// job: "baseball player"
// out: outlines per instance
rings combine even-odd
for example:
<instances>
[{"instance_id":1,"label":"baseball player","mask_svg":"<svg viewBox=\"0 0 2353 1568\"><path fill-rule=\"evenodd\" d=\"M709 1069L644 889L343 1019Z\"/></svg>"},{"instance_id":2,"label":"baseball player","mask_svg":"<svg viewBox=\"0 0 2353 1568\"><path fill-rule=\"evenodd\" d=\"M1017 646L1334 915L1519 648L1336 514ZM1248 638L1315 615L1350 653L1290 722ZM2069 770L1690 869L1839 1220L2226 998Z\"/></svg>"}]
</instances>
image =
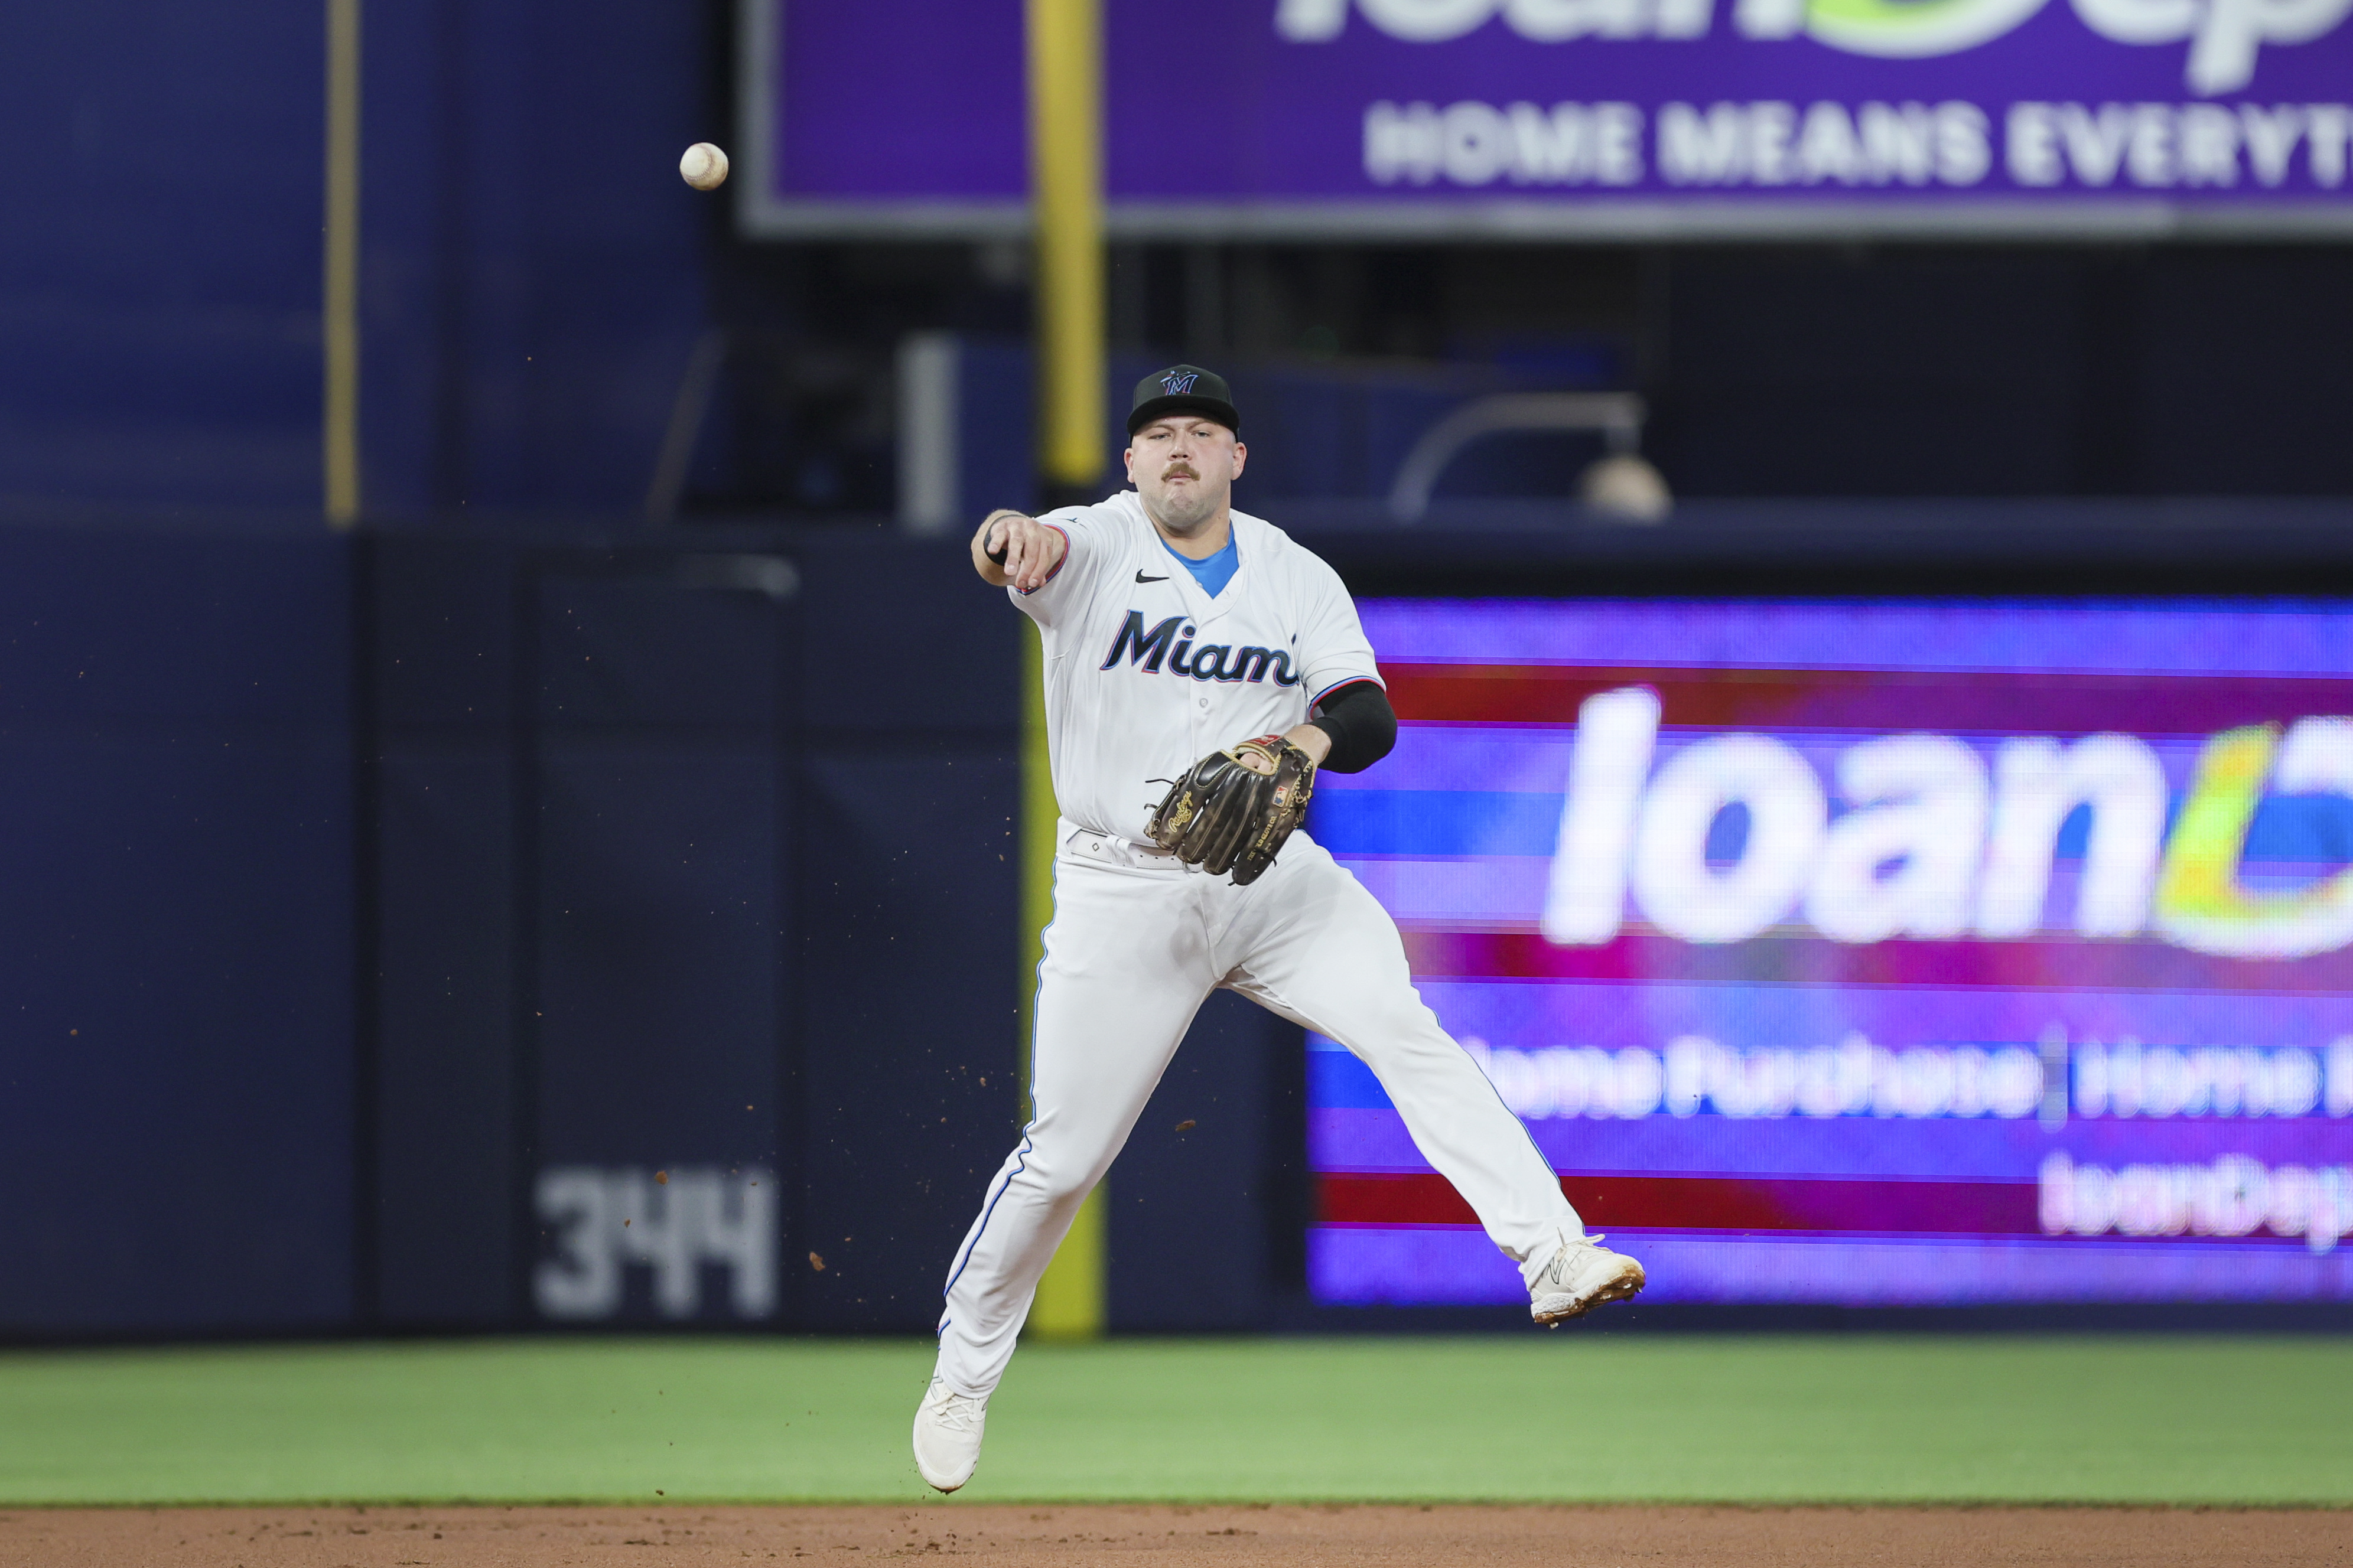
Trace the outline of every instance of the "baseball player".
<instances>
[{"instance_id":1,"label":"baseball player","mask_svg":"<svg viewBox=\"0 0 2353 1568\"><path fill-rule=\"evenodd\" d=\"M1039 1279L1084 1198L1109 1168L1208 993L1224 986L1344 1045L1372 1068L1421 1152L1469 1202L1494 1243L1522 1267L1535 1322L1552 1325L1641 1289L1641 1265L1589 1237L1546 1162L1482 1073L1417 995L1396 926L1370 893L1295 826L1319 766L1353 773L1382 759L1395 742L1396 719L1351 600L1335 572L1277 528L1229 505L1247 455L1227 384L1206 370L1181 364L1139 383L1127 422L1129 491L1036 518L995 511L970 542L975 569L1039 626L1051 773L1058 806L1053 919L1044 932L1032 1047L1032 1115L949 1268L935 1373L914 1419L913 1449L923 1479L944 1492L965 1485L978 1460L987 1399L1004 1373Z\"/></svg>"}]
</instances>

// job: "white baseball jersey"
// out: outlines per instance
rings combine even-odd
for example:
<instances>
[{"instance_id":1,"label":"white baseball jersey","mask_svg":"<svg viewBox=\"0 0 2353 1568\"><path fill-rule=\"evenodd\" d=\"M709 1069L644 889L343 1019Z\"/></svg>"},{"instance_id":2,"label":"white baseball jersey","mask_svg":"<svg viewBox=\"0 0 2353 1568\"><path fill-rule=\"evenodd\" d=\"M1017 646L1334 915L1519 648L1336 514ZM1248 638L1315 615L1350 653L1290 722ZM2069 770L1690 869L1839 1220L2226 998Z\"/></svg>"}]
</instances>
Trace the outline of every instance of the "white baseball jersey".
<instances>
[{"instance_id":1,"label":"white baseball jersey","mask_svg":"<svg viewBox=\"0 0 2353 1568\"><path fill-rule=\"evenodd\" d=\"M1064 534L1069 547L1047 584L1013 600L1038 623L1043 639L1046 710L1052 783L1062 816L1078 827L1138 840L1168 785L1202 756L1252 736L1282 732L1307 720L1312 706L1338 687L1380 676L1346 588L1328 565L1269 522L1239 511L1231 513L1238 566L1214 599L1168 550L1131 489L1096 505L1056 510L1040 519Z\"/></svg>"}]
</instances>

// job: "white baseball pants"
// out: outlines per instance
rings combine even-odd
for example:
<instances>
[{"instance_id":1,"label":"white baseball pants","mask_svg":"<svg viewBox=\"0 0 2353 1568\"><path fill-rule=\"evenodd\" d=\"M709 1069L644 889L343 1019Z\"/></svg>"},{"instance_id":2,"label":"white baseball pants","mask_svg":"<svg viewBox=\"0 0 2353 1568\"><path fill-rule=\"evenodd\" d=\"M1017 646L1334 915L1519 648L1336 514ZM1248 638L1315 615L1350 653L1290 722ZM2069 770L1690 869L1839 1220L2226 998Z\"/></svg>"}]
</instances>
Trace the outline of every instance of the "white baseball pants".
<instances>
[{"instance_id":1,"label":"white baseball pants","mask_svg":"<svg viewBox=\"0 0 2353 1568\"><path fill-rule=\"evenodd\" d=\"M995 1178L949 1272L937 1373L958 1394L987 1395L1003 1376L1040 1277L1086 1196L1109 1169L1208 992L1222 985L1347 1047L1376 1073L1423 1154L1472 1207L1493 1241L1531 1275L1547 1262L1561 1236L1584 1233L1552 1170L1472 1058L1447 1035L1414 990L1398 929L1375 899L1320 846L1294 832L1275 864L1250 888L1187 868L1155 847L1077 828L1063 821L1055 868L1055 915L1045 934L1033 1042L1031 1122Z\"/></svg>"}]
</instances>

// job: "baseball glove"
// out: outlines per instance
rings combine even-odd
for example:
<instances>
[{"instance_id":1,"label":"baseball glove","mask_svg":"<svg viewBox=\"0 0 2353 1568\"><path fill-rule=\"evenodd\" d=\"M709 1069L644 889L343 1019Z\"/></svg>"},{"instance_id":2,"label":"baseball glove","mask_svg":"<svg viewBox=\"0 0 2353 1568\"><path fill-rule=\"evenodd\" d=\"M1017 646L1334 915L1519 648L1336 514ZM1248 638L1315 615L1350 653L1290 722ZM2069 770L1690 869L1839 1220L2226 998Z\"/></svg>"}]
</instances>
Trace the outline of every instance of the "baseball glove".
<instances>
[{"instance_id":1,"label":"baseball glove","mask_svg":"<svg viewBox=\"0 0 2353 1568\"><path fill-rule=\"evenodd\" d=\"M1237 886L1252 884L1273 862L1282 844L1302 821L1313 790L1315 765L1304 750L1276 734L1246 741L1203 758L1172 785L1151 819L1147 833L1155 843L1214 875L1230 872ZM1250 755L1271 764L1271 773L1259 773L1241 760Z\"/></svg>"}]
</instances>

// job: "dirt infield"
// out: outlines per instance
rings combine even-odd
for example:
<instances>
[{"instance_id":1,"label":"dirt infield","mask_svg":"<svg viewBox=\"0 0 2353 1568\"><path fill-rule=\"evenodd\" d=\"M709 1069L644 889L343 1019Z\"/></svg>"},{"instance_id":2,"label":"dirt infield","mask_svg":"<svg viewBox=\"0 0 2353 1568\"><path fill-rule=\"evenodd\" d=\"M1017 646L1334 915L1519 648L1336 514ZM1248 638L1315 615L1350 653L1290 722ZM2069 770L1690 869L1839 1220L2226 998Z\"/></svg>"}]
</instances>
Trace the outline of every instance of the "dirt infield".
<instances>
[{"instance_id":1,"label":"dirt infield","mask_svg":"<svg viewBox=\"0 0 2353 1568\"><path fill-rule=\"evenodd\" d=\"M52 1568L185 1563L202 1568L552 1568L560 1564L693 1565L811 1558L842 1565L881 1558L953 1557L978 1568L1124 1563L1158 1568L1382 1568L1474 1563L1483 1568L1889 1568L1912 1564L2114 1564L2120 1568L2353 1568L2353 1511L2113 1509L1742 1509L1738 1508L974 1506L922 1507L18 1510L0 1513L0 1565Z\"/></svg>"}]
</instances>

